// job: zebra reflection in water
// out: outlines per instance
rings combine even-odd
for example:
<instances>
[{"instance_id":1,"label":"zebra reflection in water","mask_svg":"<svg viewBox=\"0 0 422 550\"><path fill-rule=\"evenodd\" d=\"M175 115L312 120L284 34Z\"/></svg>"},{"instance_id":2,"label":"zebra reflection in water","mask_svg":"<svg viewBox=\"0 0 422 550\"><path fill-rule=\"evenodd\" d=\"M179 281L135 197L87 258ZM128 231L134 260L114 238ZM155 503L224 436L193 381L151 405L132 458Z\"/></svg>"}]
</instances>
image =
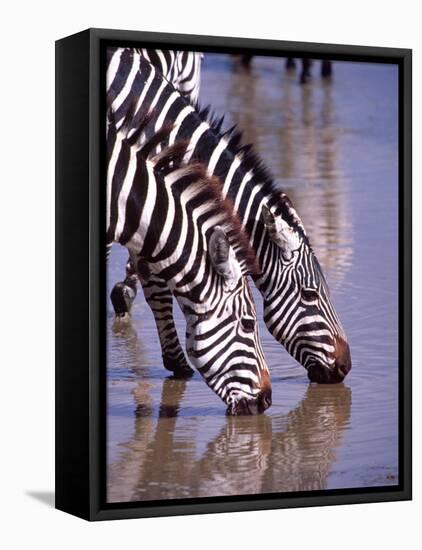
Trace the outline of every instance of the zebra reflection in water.
<instances>
[{"instance_id":1,"label":"zebra reflection in water","mask_svg":"<svg viewBox=\"0 0 422 550\"><path fill-rule=\"evenodd\" d=\"M322 490L327 488L330 471L350 417L351 391L348 387L309 385L298 405L287 414L246 417L226 417L216 435L210 436L201 444L201 434L210 432L205 428L211 412L200 407L188 409L181 405L188 383L184 380L171 378L163 380L160 402L153 404L147 380L141 380L133 393L136 405L133 436L126 442L118 460L109 466L108 487L108 501L113 502L265 493Z\"/></svg>"}]
</instances>

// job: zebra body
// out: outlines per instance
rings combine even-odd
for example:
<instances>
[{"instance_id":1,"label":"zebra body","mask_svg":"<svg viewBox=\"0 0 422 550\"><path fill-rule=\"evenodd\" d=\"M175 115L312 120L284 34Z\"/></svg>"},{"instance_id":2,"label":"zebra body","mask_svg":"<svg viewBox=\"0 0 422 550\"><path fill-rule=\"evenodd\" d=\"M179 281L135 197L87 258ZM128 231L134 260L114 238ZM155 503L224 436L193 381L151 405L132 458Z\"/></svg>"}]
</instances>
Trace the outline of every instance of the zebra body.
<instances>
[{"instance_id":1,"label":"zebra body","mask_svg":"<svg viewBox=\"0 0 422 550\"><path fill-rule=\"evenodd\" d=\"M174 124L166 143L171 144L177 139L187 139L188 145L185 161L195 158L206 166L210 175L217 176L222 183L222 194L230 199L255 251L261 274L254 276L255 282L263 297L265 322L271 334L306 368L311 382L340 382L351 368L350 351L344 331L329 297L329 291L320 266L310 244L301 220L286 195L279 190L268 173L248 146L240 146L240 135L233 130L221 132L222 121L211 121L207 111L198 112L157 72L145 58L130 49L110 49L107 77L107 95L118 126L123 121L131 104L136 103L134 125L152 109L154 115L145 131L144 140L164 124ZM181 347L172 342L173 352L167 360L181 360ZM149 302L148 288L144 294ZM170 301L170 291L166 299ZM155 305L151 300L153 312Z\"/></svg>"},{"instance_id":2,"label":"zebra body","mask_svg":"<svg viewBox=\"0 0 422 550\"><path fill-rule=\"evenodd\" d=\"M166 50L153 50L144 48L134 50L146 59L192 104L197 102L200 85L200 71L203 54L197 52ZM183 372L188 374L192 371L184 359L184 355L178 343L177 334L174 327L170 330L164 330L161 322L158 331L163 352L163 361L169 370ZM114 286L110 297L117 318L124 318L130 313L137 291L136 279L127 274L126 278ZM146 291L149 295L149 300L152 304L157 290L151 280ZM170 360L165 348L173 349L173 342L179 350L179 356ZM130 266L128 261L127 271ZM161 306L158 304L154 309Z\"/></svg>"},{"instance_id":3,"label":"zebra body","mask_svg":"<svg viewBox=\"0 0 422 550\"><path fill-rule=\"evenodd\" d=\"M256 265L248 243L229 204L222 199L220 185L206 175L206 168L196 162L181 164L177 161L186 153L186 142L180 142L156 155L151 155L152 143L157 144L171 130L163 129L142 146L128 136L126 129L117 131L112 120L108 126L107 221L107 242L117 242L126 247L140 279L145 283L153 276L163 282L165 295L170 290L176 298L186 320L186 342L188 358L214 392L226 403L228 414L235 414L263 412L271 403L271 385L268 371L260 344L254 303L245 274ZM167 309L155 309L158 326L165 330Z\"/></svg>"},{"instance_id":4,"label":"zebra body","mask_svg":"<svg viewBox=\"0 0 422 550\"><path fill-rule=\"evenodd\" d=\"M196 52L184 51L164 50L136 49L137 52L151 63L189 102L193 104L197 102L200 88L200 71L203 54Z\"/></svg>"}]
</instances>

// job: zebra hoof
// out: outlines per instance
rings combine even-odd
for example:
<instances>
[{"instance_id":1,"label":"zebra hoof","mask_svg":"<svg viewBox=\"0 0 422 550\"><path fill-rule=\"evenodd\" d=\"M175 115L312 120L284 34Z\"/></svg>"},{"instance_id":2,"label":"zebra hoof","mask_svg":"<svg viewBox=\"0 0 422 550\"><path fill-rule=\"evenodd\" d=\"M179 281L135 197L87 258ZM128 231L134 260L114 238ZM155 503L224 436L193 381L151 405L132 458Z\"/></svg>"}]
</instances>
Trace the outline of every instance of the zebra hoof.
<instances>
[{"instance_id":1,"label":"zebra hoof","mask_svg":"<svg viewBox=\"0 0 422 550\"><path fill-rule=\"evenodd\" d=\"M270 407L272 403L272 394L271 389L266 389L260 393L256 399L248 399L244 398L239 400L235 402L230 403L227 408L226 413L228 416L249 415L254 415L263 413L266 409Z\"/></svg>"},{"instance_id":2,"label":"zebra hoof","mask_svg":"<svg viewBox=\"0 0 422 550\"><path fill-rule=\"evenodd\" d=\"M130 313L134 300L136 296L136 285L133 289L129 284L128 285L126 280L122 282L116 283L111 292L110 297L115 313L116 317L122 317L126 314Z\"/></svg>"},{"instance_id":3,"label":"zebra hoof","mask_svg":"<svg viewBox=\"0 0 422 550\"><path fill-rule=\"evenodd\" d=\"M163 364L166 369L172 372L175 378L189 378L193 376L194 372L192 368L187 364L186 360L182 359L183 360L177 360L163 356Z\"/></svg>"}]
</instances>

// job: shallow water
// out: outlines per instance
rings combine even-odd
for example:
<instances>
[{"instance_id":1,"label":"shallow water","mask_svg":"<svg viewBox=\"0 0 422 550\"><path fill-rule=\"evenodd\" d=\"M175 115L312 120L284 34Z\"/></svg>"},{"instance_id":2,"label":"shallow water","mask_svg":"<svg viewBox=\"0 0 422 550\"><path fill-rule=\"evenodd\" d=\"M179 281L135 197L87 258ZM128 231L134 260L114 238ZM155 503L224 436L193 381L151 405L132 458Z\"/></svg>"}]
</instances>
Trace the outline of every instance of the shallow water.
<instances>
[{"instance_id":1,"label":"shallow water","mask_svg":"<svg viewBox=\"0 0 422 550\"><path fill-rule=\"evenodd\" d=\"M283 59L254 58L250 72L240 69L232 57L207 54L203 65L201 102L211 103L217 113L226 113L226 126L237 122L289 196L301 216L327 278L335 304L351 345L353 368L343 384L328 386L309 384L305 372L270 335L261 322L261 338L272 378L273 406L259 417L226 417L224 404L210 391L197 373L189 382L171 379L161 364L161 355L152 315L140 292L133 310L132 324L115 331L111 304L108 300L108 500L112 502L184 497L211 496L389 485L398 484L398 371L397 238L397 70L394 66L337 62L333 64L334 76L330 84L319 79L319 63L314 63L312 84L300 86L297 73L286 73ZM110 287L123 276L126 251L116 246L112 249L108 278ZM176 307L179 332L183 339L184 321ZM258 314L261 310L261 297L255 292Z\"/></svg>"}]
</instances>

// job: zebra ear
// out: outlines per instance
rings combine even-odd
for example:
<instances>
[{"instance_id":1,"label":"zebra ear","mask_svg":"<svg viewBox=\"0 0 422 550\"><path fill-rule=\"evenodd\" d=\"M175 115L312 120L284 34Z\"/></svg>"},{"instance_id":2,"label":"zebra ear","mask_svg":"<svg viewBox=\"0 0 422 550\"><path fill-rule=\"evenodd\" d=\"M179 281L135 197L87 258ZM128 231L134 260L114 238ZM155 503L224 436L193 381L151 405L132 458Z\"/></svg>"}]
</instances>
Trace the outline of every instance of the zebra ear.
<instances>
[{"instance_id":1,"label":"zebra ear","mask_svg":"<svg viewBox=\"0 0 422 550\"><path fill-rule=\"evenodd\" d=\"M237 284L239 279L242 275L240 265L237 260L234 251L231 247L226 234L220 226L216 226L213 230L209 242L209 252L211 261L217 273L223 277L231 291Z\"/></svg>"},{"instance_id":2,"label":"zebra ear","mask_svg":"<svg viewBox=\"0 0 422 550\"><path fill-rule=\"evenodd\" d=\"M270 237L281 250L284 258L288 261L292 256L293 251L299 248L300 242L299 234L280 216L274 216L274 215L267 206L263 205L262 210L262 219Z\"/></svg>"}]
</instances>

